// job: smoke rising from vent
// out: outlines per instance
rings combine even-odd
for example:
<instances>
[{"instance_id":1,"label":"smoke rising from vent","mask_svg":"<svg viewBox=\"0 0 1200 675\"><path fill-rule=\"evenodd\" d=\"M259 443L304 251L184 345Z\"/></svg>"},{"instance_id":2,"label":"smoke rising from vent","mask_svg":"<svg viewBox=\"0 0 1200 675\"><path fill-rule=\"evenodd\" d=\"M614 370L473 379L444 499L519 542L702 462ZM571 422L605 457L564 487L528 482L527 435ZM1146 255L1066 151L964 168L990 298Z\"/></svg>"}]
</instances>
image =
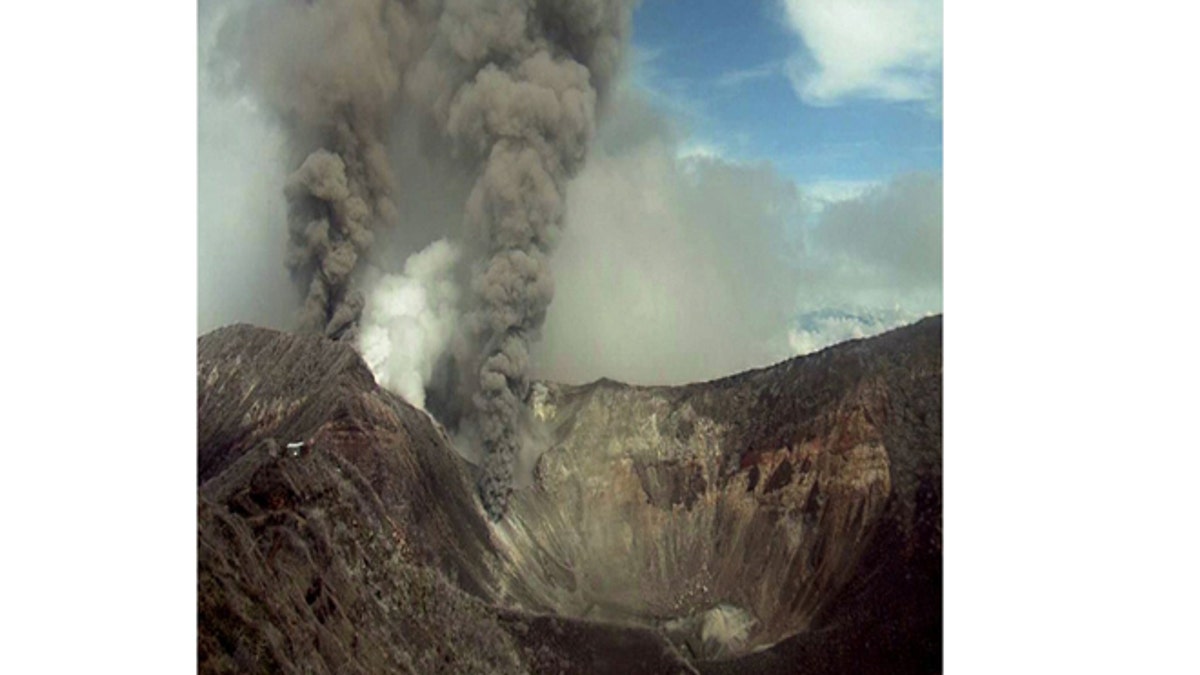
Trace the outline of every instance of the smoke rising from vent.
<instances>
[{"instance_id":1,"label":"smoke rising from vent","mask_svg":"<svg viewBox=\"0 0 1200 675\"><path fill-rule=\"evenodd\" d=\"M458 376L446 398L469 402L465 424L472 425L485 453L481 495L490 516L499 519L506 508L520 436L518 427L529 386L529 348L539 335L554 289L548 261L564 224L566 182L581 169L596 126L597 110L618 70L631 19L631 3L621 0L450 0L410 4L385 0L344 0L340 2L261 2L238 5L223 24L219 64L229 83L250 92L284 127L294 166L286 182L288 248L286 264L304 296L299 329L357 341L385 371L379 376L415 397L415 382L378 344L407 310L385 307L415 279L379 281L366 337L357 333L367 299L362 290L375 268L387 273L395 264L375 248L377 240L404 226L396 200L403 199L404 185L397 185L388 143L396 121L404 117L430 132L420 151L449 157L477 178L462 207L460 240L464 261L466 346L456 354Z\"/></svg>"},{"instance_id":2,"label":"smoke rising from vent","mask_svg":"<svg viewBox=\"0 0 1200 675\"><path fill-rule=\"evenodd\" d=\"M440 17L429 47L415 65L406 89L423 106L448 142L453 155L477 167L478 178L466 201L462 233L469 255L467 328L473 349L462 357L459 393L470 393L470 422L474 424L485 454L481 494L486 509L495 520L503 515L511 491L520 435L518 427L529 386L529 346L538 337L554 292L548 257L558 240L565 213L565 182L581 168L595 127L597 105L616 70L631 20L628 3L562 1L473 3L449 1Z\"/></svg>"},{"instance_id":3,"label":"smoke rising from vent","mask_svg":"<svg viewBox=\"0 0 1200 675\"><path fill-rule=\"evenodd\" d=\"M436 362L449 346L459 320L458 313L459 290L451 274L461 255L447 240L438 240L406 261L403 274L386 275L373 285L362 318L359 345L364 359L382 386L401 395L412 404L421 408L425 408L425 389L431 379Z\"/></svg>"},{"instance_id":4,"label":"smoke rising from vent","mask_svg":"<svg viewBox=\"0 0 1200 675\"><path fill-rule=\"evenodd\" d=\"M398 48L409 39L411 19L403 4L381 0L346 0L339 2L258 2L239 5L222 26L218 56L228 59L223 65L230 83L247 89L284 127L295 169L286 181L288 247L286 264L304 296L298 328L335 337L352 337L366 299L356 286L362 261L369 255L377 230L398 225L397 210L391 198L394 186L385 146L391 115L397 103L405 52Z\"/></svg>"}]
</instances>

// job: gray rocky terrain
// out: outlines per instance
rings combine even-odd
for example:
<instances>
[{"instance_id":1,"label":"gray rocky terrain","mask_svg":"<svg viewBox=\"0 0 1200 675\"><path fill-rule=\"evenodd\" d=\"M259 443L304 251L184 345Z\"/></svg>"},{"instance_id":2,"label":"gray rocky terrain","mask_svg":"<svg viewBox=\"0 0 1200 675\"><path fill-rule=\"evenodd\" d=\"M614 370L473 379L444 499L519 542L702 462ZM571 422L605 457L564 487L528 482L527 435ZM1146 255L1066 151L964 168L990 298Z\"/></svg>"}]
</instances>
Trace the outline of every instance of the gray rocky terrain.
<instances>
[{"instance_id":1,"label":"gray rocky terrain","mask_svg":"<svg viewBox=\"0 0 1200 675\"><path fill-rule=\"evenodd\" d=\"M239 325L207 333L198 344L198 410L199 662L201 672L324 673L644 673L941 672L941 332L941 316L908 327L716 381L675 387L636 387L605 380L581 386L539 384L529 399L540 454L500 523L489 522L475 493L477 469L456 453L448 436L431 417L378 386L357 353L345 343Z\"/></svg>"}]
</instances>

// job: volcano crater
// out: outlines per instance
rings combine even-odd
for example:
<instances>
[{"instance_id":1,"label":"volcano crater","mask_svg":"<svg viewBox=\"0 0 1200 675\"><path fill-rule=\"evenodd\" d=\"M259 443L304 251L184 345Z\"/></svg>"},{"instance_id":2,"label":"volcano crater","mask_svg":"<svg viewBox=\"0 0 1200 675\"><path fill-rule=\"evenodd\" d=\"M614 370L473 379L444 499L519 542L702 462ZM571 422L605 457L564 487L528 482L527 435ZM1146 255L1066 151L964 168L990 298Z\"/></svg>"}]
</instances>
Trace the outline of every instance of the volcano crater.
<instances>
[{"instance_id":1,"label":"volcano crater","mask_svg":"<svg viewBox=\"0 0 1200 675\"><path fill-rule=\"evenodd\" d=\"M488 521L474 488L479 471L456 454L449 437L431 417L378 387L359 357L345 344L242 326L215 331L199 341L201 671L230 673L228 653L283 673L327 663L328 672L346 672L347 653L368 672L390 669L438 672L437 663L458 664L445 672L795 672L799 667L811 672L931 672L941 667L941 317L712 382L646 388L602 380L586 385L538 384L527 403L543 450L500 521ZM297 441L306 444L298 457L278 450Z\"/></svg>"}]
</instances>

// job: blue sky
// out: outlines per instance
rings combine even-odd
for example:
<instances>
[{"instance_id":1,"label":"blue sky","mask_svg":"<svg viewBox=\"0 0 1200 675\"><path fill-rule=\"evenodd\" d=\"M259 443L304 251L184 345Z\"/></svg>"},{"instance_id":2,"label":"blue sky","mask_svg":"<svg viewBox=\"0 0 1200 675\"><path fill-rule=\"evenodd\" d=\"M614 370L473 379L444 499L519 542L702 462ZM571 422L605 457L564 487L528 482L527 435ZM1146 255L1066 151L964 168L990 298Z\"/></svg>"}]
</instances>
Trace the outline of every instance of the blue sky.
<instances>
[{"instance_id":1,"label":"blue sky","mask_svg":"<svg viewBox=\"0 0 1200 675\"><path fill-rule=\"evenodd\" d=\"M919 65L935 93L931 96L880 87L860 80L857 89L807 102L798 90L796 71L817 62L856 68L855 59L871 57L873 45L852 45L843 53L835 53L836 45L822 45L819 34L853 31L864 25L863 14L886 9L881 2L846 0L843 5L858 5L861 13L821 24L805 20L805 12L821 12L820 0L733 2L717 0L645 0L637 10L634 21L634 79L655 94L659 104L670 109L687 130L689 146L743 161L767 160L800 184L828 181L880 181L911 170L940 172L942 165L942 123L940 115L940 3L891 0L896 6L911 5L910 16L927 10L926 24L937 11L937 65L925 63ZM901 32L901 44L884 44L877 49L883 61L864 77L885 77L914 64L921 56L913 46L922 39L918 28L908 32L912 39L903 43L903 30L894 27L906 17L879 16L878 23L887 39ZM834 34L840 45L853 41Z\"/></svg>"}]
</instances>

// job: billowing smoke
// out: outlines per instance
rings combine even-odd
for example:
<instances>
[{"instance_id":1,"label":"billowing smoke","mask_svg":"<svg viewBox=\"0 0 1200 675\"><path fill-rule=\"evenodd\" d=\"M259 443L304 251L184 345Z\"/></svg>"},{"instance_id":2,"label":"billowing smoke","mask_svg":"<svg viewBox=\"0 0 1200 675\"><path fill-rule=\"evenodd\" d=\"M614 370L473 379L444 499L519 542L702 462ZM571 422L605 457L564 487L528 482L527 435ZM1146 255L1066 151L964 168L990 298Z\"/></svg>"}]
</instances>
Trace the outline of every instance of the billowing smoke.
<instances>
[{"instance_id":1,"label":"billowing smoke","mask_svg":"<svg viewBox=\"0 0 1200 675\"><path fill-rule=\"evenodd\" d=\"M425 224L400 222L404 187L396 182L389 140L399 119L422 130L419 152L456 162L476 180L462 206L461 232L464 329L454 355L454 373L440 396L465 411L463 421L485 451L481 499L492 518L502 517L511 491L524 402L529 392L529 347L538 337L555 289L548 262L563 227L567 181L581 169L630 30L631 3L626 0L349 0L295 1L249 2L227 20L221 38L228 80L251 91L285 128L294 166L283 190L288 202L288 267L305 295L299 328L357 341L374 361L380 380L414 397L416 378L429 383L426 355L404 365L379 345L384 334L435 346L445 343L441 328L421 327L419 340L403 326L409 308L386 307L409 288L422 288L423 259L402 277L376 282L367 335L358 335L371 268L392 271L394 263L377 242L399 227L425 228ZM441 279L454 275L434 264Z\"/></svg>"},{"instance_id":2,"label":"billowing smoke","mask_svg":"<svg viewBox=\"0 0 1200 675\"><path fill-rule=\"evenodd\" d=\"M458 18L466 23L442 34L429 53L440 58L433 74L418 67L417 87L443 80L448 73L462 72L464 63L486 54L490 61L459 86L443 110L435 110L457 152L477 158L483 169L466 203L465 227L468 241L476 246L478 256L470 271L470 326L478 358L468 360L468 374L477 375L471 402L485 457L481 495L492 518L502 516L512 489L514 466L519 447L518 427L529 386L529 346L538 337L554 292L548 257L559 238L565 214L566 181L580 169L594 131L597 101L613 74L617 48L628 29L629 11L619 3L563 1L536 4L532 12L520 3L498 3L499 17L475 13ZM470 23L486 17L487 29Z\"/></svg>"},{"instance_id":3,"label":"billowing smoke","mask_svg":"<svg viewBox=\"0 0 1200 675\"><path fill-rule=\"evenodd\" d=\"M288 248L286 264L305 295L298 323L301 330L322 332L332 337L351 337L365 302L356 285L360 264L370 251L376 230L397 226L398 216L392 197L394 186L385 145L407 55L403 47L412 35L413 18L403 4L381 0L342 0L335 2L256 2L244 4L223 23L220 40L228 76L234 84L246 87L284 126L295 168L286 181Z\"/></svg>"}]
</instances>

